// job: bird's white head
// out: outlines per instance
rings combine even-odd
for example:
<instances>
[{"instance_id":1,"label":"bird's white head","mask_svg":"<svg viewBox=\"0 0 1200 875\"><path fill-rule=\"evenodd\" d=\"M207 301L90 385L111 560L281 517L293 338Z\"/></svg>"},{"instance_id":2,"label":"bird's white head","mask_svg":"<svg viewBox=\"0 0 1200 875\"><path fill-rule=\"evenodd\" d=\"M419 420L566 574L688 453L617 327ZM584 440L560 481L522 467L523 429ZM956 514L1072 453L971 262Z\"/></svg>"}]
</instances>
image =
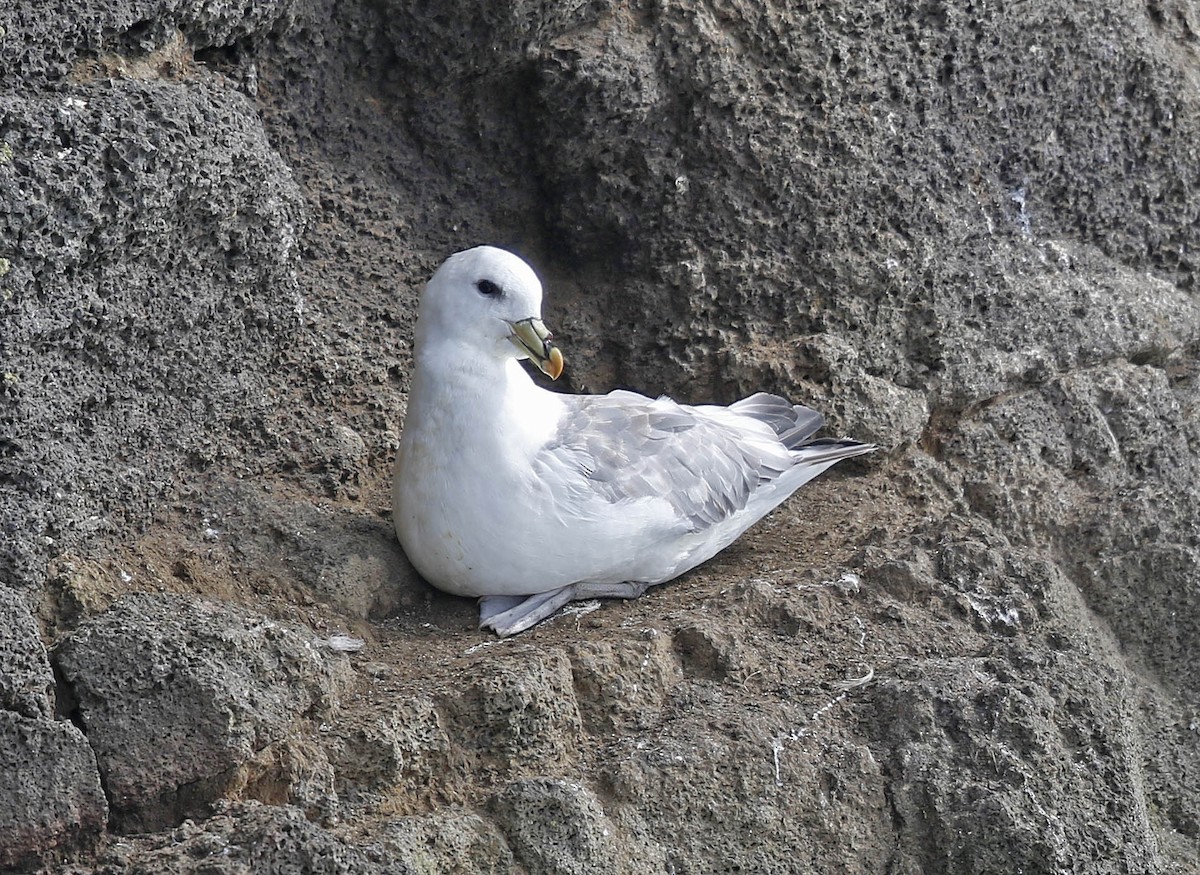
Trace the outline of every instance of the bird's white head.
<instances>
[{"instance_id":1,"label":"bird's white head","mask_svg":"<svg viewBox=\"0 0 1200 875\"><path fill-rule=\"evenodd\" d=\"M418 342L431 337L452 337L471 350L471 354L501 359L528 358L554 380L563 370L563 357L541 319L542 286L532 268L518 256L496 247L480 246L451 255L438 269L428 283L421 298L419 311Z\"/></svg>"}]
</instances>

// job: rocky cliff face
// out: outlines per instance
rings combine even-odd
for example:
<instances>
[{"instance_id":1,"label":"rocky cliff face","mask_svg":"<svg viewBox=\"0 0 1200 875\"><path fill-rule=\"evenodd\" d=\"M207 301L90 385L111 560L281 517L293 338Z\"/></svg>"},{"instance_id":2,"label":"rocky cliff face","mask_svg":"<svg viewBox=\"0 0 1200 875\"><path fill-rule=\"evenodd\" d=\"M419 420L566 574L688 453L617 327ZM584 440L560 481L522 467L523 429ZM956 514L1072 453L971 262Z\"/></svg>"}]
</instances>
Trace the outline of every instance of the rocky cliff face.
<instances>
[{"instance_id":1,"label":"rocky cliff face","mask_svg":"<svg viewBox=\"0 0 1200 875\"><path fill-rule=\"evenodd\" d=\"M554 4L120 2L95 5L20 1L0 14L0 869L67 872L595 872L1186 873L1200 868L1200 365L1200 8L1188 0L1142 3ZM882 443L888 452L821 478L713 563L634 602L576 611L503 643L475 632L473 604L431 591L408 568L389 531L388 486L410 372L409 342L419 286L445 254L484 241L514 248L541 271L574 391L626 386L701 403L771 389L826 410L832 431Z\"/></svg>"}]
</instances>

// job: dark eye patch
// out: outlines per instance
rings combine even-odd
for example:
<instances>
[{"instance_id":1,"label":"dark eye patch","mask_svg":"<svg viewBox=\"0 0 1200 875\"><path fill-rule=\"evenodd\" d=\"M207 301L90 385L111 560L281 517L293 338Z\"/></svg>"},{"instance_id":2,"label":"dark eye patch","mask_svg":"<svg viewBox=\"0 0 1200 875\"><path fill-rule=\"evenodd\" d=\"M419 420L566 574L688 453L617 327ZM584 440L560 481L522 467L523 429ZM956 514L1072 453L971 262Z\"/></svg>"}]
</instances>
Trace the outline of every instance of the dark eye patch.
<instances>
[{"instance_id":1,"label":"dark eye patch","mask_svg":"<svg viewBox=\"0 0 1200 875\"><path fill-rule=\"evenodd\" d=\"M476 287L481 294L490 297L501 297L504 293L502 288L496 283L489 279L482 279L476 282Z\"/></svg>"}]
</instances>

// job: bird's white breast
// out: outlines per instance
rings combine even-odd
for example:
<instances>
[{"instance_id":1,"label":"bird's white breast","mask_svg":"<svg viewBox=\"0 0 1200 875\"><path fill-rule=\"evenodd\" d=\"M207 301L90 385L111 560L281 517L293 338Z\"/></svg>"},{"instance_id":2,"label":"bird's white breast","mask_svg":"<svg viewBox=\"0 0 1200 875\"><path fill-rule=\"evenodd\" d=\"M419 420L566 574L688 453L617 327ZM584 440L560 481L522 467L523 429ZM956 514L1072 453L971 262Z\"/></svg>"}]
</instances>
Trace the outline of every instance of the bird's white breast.
<instances>
[{"instance_id":1,"label":"bird's white breast","mask_svg":"<svg viewBox=\"0 0 1200 875\"><path fill-rule=\"evenodd\" d=\"M425 368L411 392L393 486L393 513L397 535L409 558L428 581L447 591L463 595L479 595L519 586L515 591L528 592L529 555L521 553L519 533L526 528L538 526L545 507L538 497L539 486L532 476L531 459L554 436L562 405L555 395L534 385L516 360L508 361L502 379L488 380L473 372L432 373Z\"/></svg>"}]
</instances>

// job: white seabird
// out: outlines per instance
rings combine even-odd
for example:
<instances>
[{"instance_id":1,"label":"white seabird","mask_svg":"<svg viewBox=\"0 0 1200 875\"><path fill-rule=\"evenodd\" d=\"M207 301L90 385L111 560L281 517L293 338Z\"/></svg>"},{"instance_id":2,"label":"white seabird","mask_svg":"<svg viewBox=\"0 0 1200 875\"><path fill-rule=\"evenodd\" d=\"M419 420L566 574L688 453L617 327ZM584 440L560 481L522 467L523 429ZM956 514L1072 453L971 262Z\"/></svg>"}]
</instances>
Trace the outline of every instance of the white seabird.
<instances>
[{"instance_id":1,"label":"white seabird","mask_svg":"<svg viewBox=\"0 0 1200 875\"><path fill-rule=\"evenodd\" d=\"M435 273L421 296L414 348L415 367L393 483L393 519L399 541L416 570L432 585L452 594L480 598L481 624L503 637L528 629L574 599L638 597L651 585L667 582L714 556L801 486L840 460L875 450L875 446L847 440L811 439L824 422L819 412L761 392L726 407L684 405L620 390L604 395L560 395L537 386L518 360L528 358L553 379L562 374L563 357L541 319L542 285L529 265L508 251L483 245L451 256Z\"/></svg>"}]
</instances>

